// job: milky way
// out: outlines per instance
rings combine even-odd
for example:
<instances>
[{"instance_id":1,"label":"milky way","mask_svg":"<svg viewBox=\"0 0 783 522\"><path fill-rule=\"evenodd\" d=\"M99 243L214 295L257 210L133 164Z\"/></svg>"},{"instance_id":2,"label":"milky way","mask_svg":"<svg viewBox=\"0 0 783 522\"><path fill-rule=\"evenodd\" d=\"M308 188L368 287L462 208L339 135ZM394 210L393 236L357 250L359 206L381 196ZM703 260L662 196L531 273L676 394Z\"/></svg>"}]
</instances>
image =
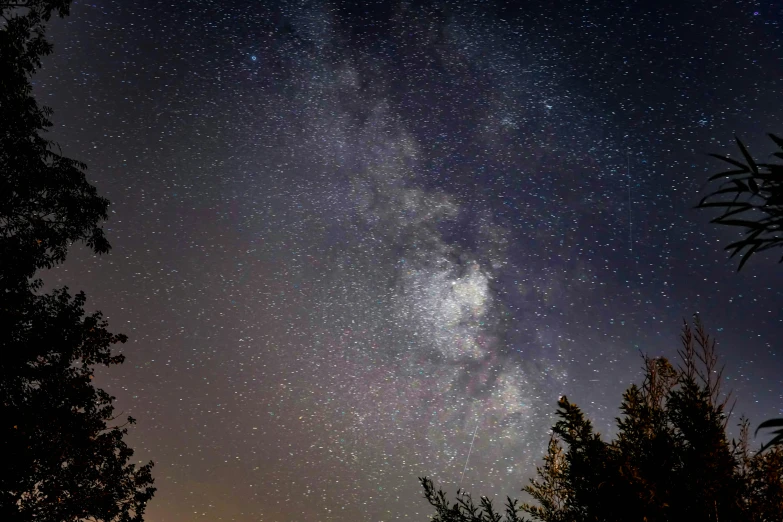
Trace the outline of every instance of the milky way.
<instances>
[{"instance_id":1,"label":"milky way","mask_svg":"<svg viewBox=\"0 0 783 522\"><path fill-rule=\"evenodd\" d=\"M306 2L222 5L184 1L172 6L122 1L74 6L72 18L54 25L55 51L35 87L55 109L56 136L68 153L87 162L97 188L113 202L106 228L115 250L98 260L77 249L48 282L86 289L90 304L105 311L114 330L129 334L126 366L102 381L138 421L130 440L141 460L154 459L158 491L146 520L423 520L429 512L415 477L427 475L452 493L459 485L476 494L517 496L545 452L557 400L563 393L585 408L600 432L611 434L622 390L641 375L639 351L674 356L681 320L698 312L725 348L730 384L741 397L738 408L757 419L778 412L780 377L774 342L780 335L780 272L770 258L755 261L759 273L739 273L719 250L729 237L691 209L708 174L716 170L703 153L729 151L734 132L746 135L759 156L770 149L761 132L779 130L780 14L748 2L662 6L657 2L617 3L532 2L523 10L466 2L433 5ZM741 32L745 48L731 43Z\"/></svg>"}]
</instances>

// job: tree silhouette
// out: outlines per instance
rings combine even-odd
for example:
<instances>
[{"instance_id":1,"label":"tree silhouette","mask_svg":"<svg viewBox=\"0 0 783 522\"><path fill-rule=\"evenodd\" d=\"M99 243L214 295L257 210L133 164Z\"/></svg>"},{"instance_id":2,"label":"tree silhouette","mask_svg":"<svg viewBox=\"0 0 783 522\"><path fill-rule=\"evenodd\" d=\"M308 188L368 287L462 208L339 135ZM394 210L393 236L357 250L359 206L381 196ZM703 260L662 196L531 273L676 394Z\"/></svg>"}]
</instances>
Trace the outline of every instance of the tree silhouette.
<instances>
[{"instance_id":1,"label":"tree silhouette","mask_svg":"<svg viewBox=\"0 0 783 522\"><path fill-rule=\"evenodd\" d=\"M470 494L461 491L457 491L457 501L452 505L446 500L445 493L441 490L435 491L432 481L425 477L420 477L419 480L425 491L425 497L436 510L436 516L430 519L434 522L499 522L503 519L503 515L495 511L492 500L482 496L479 506L476 506ZM507 498L506 517L506 522L524 522L523 518L518 517L519 508L517 507L518 501Z\"/></svg>"},{"instance_id":2,"label":"tree silhouette","mask_svg":"<svg viewBox=\"0 0 783 522\"><path fill-rule=\"evenodd\" d=\"M107 218L108 200L98 196L95 187L87 182L84 172L86 166L82 163L63 156L56 145L42 136L52 124L49 118L52 112L49 107L40 107L32 94L31 76L41 65L41 58L52 52L52 45L45 39L44 30L54 11L63 16L68 15L70 0L21 0L12 2L0 2L0 9L4 22L0 32L0 137L0 250L0 285L8 291L27 287L36 270L49 268L65 259L68 246L75 241L83 241L98 254L109 251L109 244L97 222Z\"/></svg>"},{"instance_id":3,"label":"tree silhouette","mask_svg":"<svg viewBox=\"0 0 783 522\"><path fill-rule=\"evenodd\" d=\"M10 335L3 335L3 356L0 360L0 424L2 432L3 465L0 469L0 521L56 521L93 518L108 521L140 521L147 503L154 493L151 474L151 463L139 468L128 462L133 452L122 440L128 429L123 426L108 426L114 419L112 403L113 397L92 385L95 364L108 366L123 363L123 356L110 353L112 345L126 340L125 336L110 334L99 312L84 318L84 293L71 298L66 290L56 290L51 295L28 296L29 302L15 301L18 311ZM128 416L127 423L132 425L135 420Z\"/></svg>"},{"instance_id":4,"label":"tree silhouette","mask_svg":"<svg viewBox=\"0 0 783 522\"><path fill-rule=\"evenodd\" d=\"M557 417L543 465L537 468L537 475L524 489L537 504L518 503L508 498L506 520L514 522L526 520L519 513L530 515L535 520L548 522L629 521L732 521L736 520L779 521L783 505L783 449L753 453L748 449L746 420L742 420L740 441L728 441L725 431L731 412L726 410L730 395L723 397L720 389L722 368L718 368L714 342L697 319L693 329L686 322L682 335L681 363L677 368L664 358L644 358L644 380L641 386L633 385L623 394L616 440L604 441L578 407L563 396L558 402ZM474 506L468 494L461 493L456 505L449 505L442 490L436 491L429 479L423 478L425 497L436 509L438 522L499 522L503 518L491 509L491 501L483 497L480 507Z\"/></svg>"},{"instance_id":5,"label":"tree silhouette","mask_svg":"<svg viewBox=\"0 0 783 522\"><path fill-rule=\"evenodd\" d=\"M4 452L0 473L0 520L10 522L35 520L47 522L93 519L122 522L141 521L147 503L154 493L151 463L138 468L129 462L133 452L122 439L135 419L128 417L125 425L110 425L116 420L112 405L113 397L92 385L94 366L121 364L124 356L112 353L112 346L127 339L109 332L99 313L84 317L84 293L71 297L65 288L41 296L41 281L34 278L37 271L64 261L69 244L82 240L96 253L106 253L110 247L98 222L106 218L108 203L85 178L83 164L63 156L55 144L41 136L50 126L51 109L40 107L32 95L31 77L53 48L43 34L52 14L68 15L70 2L63 0L22 0L0 3L0 354L0 447Z\"/></svg>"}]
</instances>

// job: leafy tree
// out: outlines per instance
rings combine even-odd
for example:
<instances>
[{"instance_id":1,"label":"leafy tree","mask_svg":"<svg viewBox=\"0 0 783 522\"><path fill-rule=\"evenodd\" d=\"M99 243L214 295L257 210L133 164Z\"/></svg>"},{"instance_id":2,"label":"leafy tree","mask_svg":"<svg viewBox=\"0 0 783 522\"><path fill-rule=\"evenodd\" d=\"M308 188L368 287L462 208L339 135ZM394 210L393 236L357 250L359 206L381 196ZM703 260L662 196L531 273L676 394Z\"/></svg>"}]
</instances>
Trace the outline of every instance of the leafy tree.
<instances>
[{"instance_id":1,"label":"leafy tree","mask_svg":"<svg viewBox=\"0 0 783 522\"><path fill-rule=\"evenodd\" d=\"M107 423L115 420L111 395L92 385L95 364L109 366L122 363L124 358L111 352L112 345L126 340L126 336L109 333L99 312L84 318L84 293L72 298L66 290L58 290L49 295L29 296L32 302L22 303L12 335L3 337L3 356L0 360L0 427L4 452L3 465L0 471L0 521L52 521L93 519L126 522L142 520L145 506L153 495L151 463L139 468L128 462L134 453L122 440L128 429L123 426L108 427ZM129 416L126 423L132 424L136 421Z\"/></svg>"},{"instance_id":2,"label":"leafy tree","mask_svg":"<svg viewBox=\"0 0 783 522\"><path fill-rule=\"evenodd\" d=\"M718 189L704 197L695 208L719 208L724 210L723 214L715 218L710 222L744 229L745 238L727 245L724 249L732 251L731 258L745 250L738 267L738 272L754 253L778 247L783 247L783 164L775 163L756 163L742 142L736 138L739 147L745 162L715 154L710 155L734 166L732 170L713 175L708 181L727 179ZM772 134L768 134L780 149L774 156L783 160L783 139ZM779 261L783 263L783 256Z\"/></svg>"},{"instance_id":3,"label":"leafy tree","mask_svg":"<svg viewBox=\"0 0 783 522\"><path fill-rule=\"evenodd\" d=\"M0 4L0 352L0 447L4 452L0 473L0 518L3 522L80 520L141 521L146 505L154 493L151 463L140 467L129 463L133 452L123 441L127 426L110 425L115 419L112 405L113 397L92 385L94 366L121 364L124 356L112 353L112 346L127 339L108 332L99 312L85 317L83 293L71 298L66 289L40 295L41 281L33 279L37 271L64 261L69 244L82 240L96 253L106 253L110 247L98 222L106 218L108 202L86 181L83 164L63 156L55 144L41 136L50 126L51 109L39 106L32 95L31 77L52 48L43 33L52 15L67 16L70 2L65 0L19 0ZM128 416L127 425L136 422Z\"/></svg>"},{"instance_id":4,"label":"leafy tree","mask_svg":"<svg viewBox=\"0 0 783 522\"><path fill-rule=\"evenodd\" d=\"M18 0L12 2L0 1L0 10L4 23L0 30L0 173L0 287L6 291L27 289L36 270L51 267L65 259L68 245L76 241L83 241L98 254L109 251L109 244L97 222L107 218L108 200L98 196L95 187L88 183L84 173L86 166L82 163L63 156L56 145L42 136L52 124L49 118L52 112L49 107L40 107L32 94L31 76L41 65L41 58L52 52L52 44L45 39L44 30L53 13L68 15L70 0Z\"/></svg>"},{"instance_id":5,"label":"leafy tree","mask_svg":"<svg viewBox=\"0 0 783 522\"><path fill-rule=\"evenodd\" d=\"M558 402L557 417L543 466L537 468L537 475L524 489L537 504L518 503L508 498L506 521L525 521L520 512L544 522L633 521L724 521L745 520L770 522L779 519L783 508L783 450L751 453L747 441L748 422L743 419L740 441L728 441L725 431L731 411L725 411L731 394L720 400L722 368L718 368L714 342L697 319L694 330L686 322L682 333L681 365L676 367L664 358L644 358L645 377L641 386L632 385L623 396L616 440L604 441L578 407L563 396ZM498 522L502 519L492 508L491 501L483 497L479 507L474 506L469 495L461 492L456 505L449 505L442 490L436 491L429 479L423 478L425 497L437 510L437 522Z\"/></svg>"}]
</instances>

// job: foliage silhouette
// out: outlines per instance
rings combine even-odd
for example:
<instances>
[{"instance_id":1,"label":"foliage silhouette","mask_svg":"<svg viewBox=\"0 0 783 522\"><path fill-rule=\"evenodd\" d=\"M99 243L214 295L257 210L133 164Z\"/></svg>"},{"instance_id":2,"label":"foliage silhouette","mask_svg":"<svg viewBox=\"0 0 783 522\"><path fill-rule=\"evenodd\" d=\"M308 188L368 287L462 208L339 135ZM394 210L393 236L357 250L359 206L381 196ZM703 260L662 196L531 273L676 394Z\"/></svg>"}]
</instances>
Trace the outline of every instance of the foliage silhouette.
<instances>
[{"instance_id":1,"label":"foliage silhouette","mask_svg":"<svg viewBox=\"0 0 783 522\"><path fill-rule=\"evenodd\" d=\"M708 181L729 178L718 189L704 197L695 208L719 208L724 210L723 214L715 218L710 222L744 229L746 237L728 245L724 249L732 251L731 257L743 252L738 268L738 272L750 258L755 253L783 246L783 164L775 163L756 163L742 142L735 137L745 163L728 157L715 154L710 155L731 165L736 168L711 176ZM783 140L773 134L768 134L780 149L774 156L783 160ZM783 256L779 262L783 263Z\"/></svg>"},{"instance_id":2,"label":"foliage silhouette","mask_svg":"<svg viewBox=\"0 0 783 522\"><path fill-rule=\"evenodd\" d=\"M780 429L773 431L774 437L770 441L763 445L761 451L763 451L768 448L772 446L778 446L783 445L783 429ZM757 435L759 430L768 428L777 427L783 427L783 419L772 419L763 422L758 426L754 434Z\"/></svg>"},{"instance_id":3,"label":"foliage silhouette","mask_svg":"<svg viewBox=\"0 0 783 522\"><path fill-rule=\"evenodd\" d=\"M0 286L6 289L27 287L36 270L51 267L65 259L68 246L75 241L84 241L96 254L109 251L109 244L97 222L106 218L108 203L85 178L83 163L63 156L55 144L41 135L51 127L51 108L39 106L32 94L31 76L41 65L41 58L52 52L52 45L44 37L45 26L54 11L63 16L68 15L70 2L62 0L22 0L13 2L0 2L0 11L5 22L0 31L0 156L0 250Z\"/></svg>"},{"instance_id":4,"label":"foliage silhouette","mask_svg":"<svg viewBox=\"0 0 783 522\"><path fill-rule=\"evenodd\" d=\"M41 281L33 278L37 271L64 261L69 244L81 240L97 254L108 252L110 246L98 222L106 218L108 203L85 178L83 163L64 157L55 144L41 136L51 125L51 109L39 106L32 94L31 77L41 65L41 58L52 52L52 45L44 39L45 28L52 15L67 16L70 0L19 0L14 2L0 1L0 354L0 446L4 453L0 474L0 519L4 522L29 521L96 520L126 522L142 520L146 504L154 493L150 463L140 467L129 463L133 453L123 440L128 428L114 425L113 397L92 385L94 366L121 364L124 356L112 353L112 346L127 339L108 332L99 312L85 317L83 293L71 297L65 288L41 296ZM128 416L126 425L136 422Z\"/></svg>"},{"instance_id":5,"label":"foliage silhouette","mask_svg":"<svg viewBox=\"0 0 783 522\"><path fill-rule=\"evenodd\" d=\"M72 298L64 288L43 296L26 295L27 303L15 299L16 318L4 313L4 320L13 319L10 335L3 334L3 356L0 360L0 420L2 428L2 446L5 452L0 478L0 521L31 520L55 521L91 518L108 521L140 521L147 503L156 490L152 488L151 463L139 468L128 462L134 453L123 440L127 427L106 425L115 420L112 404L113 397L92 385L95 364L109 366L124 362L123 355L113 355L110 347L119 342L125 342L126 336L109 333L99 313L84 317L84 293ZM132 425L136 421L128 416L127 423Z\"/></svg>"},{"instance_id":6,"label":"foliage silhouette","mask_svg":"<svg viewBox=\"0 0 783 522\"><path fill-rule=\"evenodd\" d=\"M710 155L732 165L735 169L713 175L708 181L729 178L717 190L703 198L695 208L717 208L724 209L723 214L715 218L710 222L745 229L745 239L726 245L725 250L732 250L731 258L745 250L738 267L739 272L754 253L783 246L783 164L775 163L765 163L757 164L743 143L735 136L736 142L746 163L724 156L713 154ZM773 431L774 437L762 447L762 451L772 446L783 445L783 429ZM783 419L771 419L760 424L755 433L757 435L760 429L783 427ZM772 154L776 158L783 159L783 139L773 134L768 135L781 150ZM725 196L734 196L726 200ZM783 257L778 261L783 263Z\"/></svg>"},{"instance_id":7,"label":"foliage silhouette","mask_svg":"<svg viewBox=\"0 0 783 522\"><path fill-rule=\"evenodd\" d=\"M633 385L623 394L617 437L611 442L604 441L578 407L563 396L558 402L557 417L543 465L537 468L537 475L523 490L531 496L535 504L507 500L506 520L513 522L532 520L551 522L625 521L634 520L651 522L694 521L778 521L783 510L783 449L752 453L748 447L748 421L742 419L740 440L729 442L725 432L732 411L726 409L731 394L724 396L720 390L722 368L718 368L714 342L697 319L694 328L684 323L679 354L682 362L676 367L664 358L644 358L644 380L641 386ZM459 492L457 504L449 505L442 490L436 490L428 478L420 478L427 500L436 510L437 522L500 522L503 518L492 509L491 501L482 496L481 506L475 506L467 493Z\"/></svg>"}]
</instances>

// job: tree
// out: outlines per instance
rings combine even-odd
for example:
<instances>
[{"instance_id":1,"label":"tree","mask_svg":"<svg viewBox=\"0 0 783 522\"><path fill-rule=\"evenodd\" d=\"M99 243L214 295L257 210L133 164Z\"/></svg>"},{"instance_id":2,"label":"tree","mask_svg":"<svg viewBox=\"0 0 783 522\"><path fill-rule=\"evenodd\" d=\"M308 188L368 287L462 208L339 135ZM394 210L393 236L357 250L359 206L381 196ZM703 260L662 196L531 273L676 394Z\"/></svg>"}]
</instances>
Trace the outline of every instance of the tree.
<instances>
[{"instance_id":1,"label":"tree","mask_svg":"<svg viewBox=\"0 0 783 522\"><path fill-rule=\"evenodd\" d=\"M508 500L506 520L514 522L525 520L518 513L528 514L535 520L550 522L627 521L634 520L651 522L748 520L760 522L779 520L783 507L783 450L751 453L747 441L747 420L742 420L741 441L728 441L725 431L731 411L725 411L730 395L720 400L722 368L718 368L714 342L697 319L694 329L684 324L679 355L683 363L676 367L664 358L644 358L645 377L641 386L633 385L623 394L616 440L604 441L578 407L563 396L558 402L557 417L543 465L537 468L537 475L523 490L533 498L536 505ZM450 507L442 490L436 491L430 480L423 477L425 497L436 509L439 522L499 522L502 518L492 510L491 502L483 497L480 508L474 507L468 494L462 493L457 504Z\"/></svg>"},{"instance_id":2,"label":"tree","mask_svg":"<svg viewBox=\"0 0 783 522\"><path fill-rule=\"evenodd\" d=\"M84 293L72 298L64 288L43 296L29 296L32 302L22 303L12 335L3 339L3 357L0 361L0 425L2 429L3 465L0 474L0 521L52 521L93 519L126 522L142 520L145 506L153 495L151 463L139 468L128 462L134 453L122 440L128 429L124 426L109 427L107 423L115 420L112 396L92 384L94 366L98 364L109 366L122 363L124 358L111 352L112 345L125 341L127 337L108 332L99 312L84 318ZM136 421L129 416L126 423L132 424Z\"/></svg>"},{"instance_id":3,"label":"tree","mask_svg":"<svg viewBox=\"0 0 783 522\"><path fill-rule=\"evenodd\" d=\"M52 52L52 44L45 39L44 30L54 11L65 17L69 12L70 0L18 0L13 2L0 2L0 10L4 23L0 31L0 173L0 287L6 291L27 289L32 284L30 280L38 269L49 268L65 259L68 245L76 241L83 241L97 253L107 253L110 247L98 222L107 218L108 200L98 196L95 187L88 183L84 173L86 166L82 163L63 156L56 145L42 136L52 124L49 118L53 112L47 107L40 107L32 94L31 76L41 65L41 58Z\"/></svg>"},{"instance_id":4,"label":"tree","mask_svg":"<svg viewBox=\"0 0 783 522\"><path fill-rule=\"evenodd\" d=\"M83 293L71 298L66 288L41 296L41 281L34 278L37 271L64 261L69 244L82 240L97 254L108 252L110 246L98 222L106 218L108 203L85 178L83 163L64 157L55 144L41 136L51 125L51 109L39 107L32 94L31 78L53 46L43 36L52 14L67 16L70 2L66 0L19 0L14 2L0 1L0 219L0 417L0 447L4 452L0 475L0 521L53 521L95 519L120 522L141 521L147 503L154 493L151 463L138 468L129 462L134 452L122 440L134 418L128 417L126 425L114 425L113 397L92 385L94 366L121 364L124 356L112 353L112 347L127 338L108 332L99 312L85 317Z\"/></svg>"},{"instance_id":5,"label":"tree","mask_svg":"<svg viewBox=\"0 0 783 522\"><path fill-rule=\"evenodd\" d=\"M710 222L744 229L745 238L727 245L724 249L732 251L731 258L745 250L738 267L738 272L750 258L755 253L783 246L783 164L769 163L757 164L742 142L735 138L746 163L727 157L715 154L710 154L736 168L711 176L709 181L729 178L718 189L704 197L695 208L724 208L724 213L715 218ZM772 155L783 160L783 139L769 133L771 138L781 150ZM779 261L783 263L783 256Z\"/></svg>"}]
</instances>

